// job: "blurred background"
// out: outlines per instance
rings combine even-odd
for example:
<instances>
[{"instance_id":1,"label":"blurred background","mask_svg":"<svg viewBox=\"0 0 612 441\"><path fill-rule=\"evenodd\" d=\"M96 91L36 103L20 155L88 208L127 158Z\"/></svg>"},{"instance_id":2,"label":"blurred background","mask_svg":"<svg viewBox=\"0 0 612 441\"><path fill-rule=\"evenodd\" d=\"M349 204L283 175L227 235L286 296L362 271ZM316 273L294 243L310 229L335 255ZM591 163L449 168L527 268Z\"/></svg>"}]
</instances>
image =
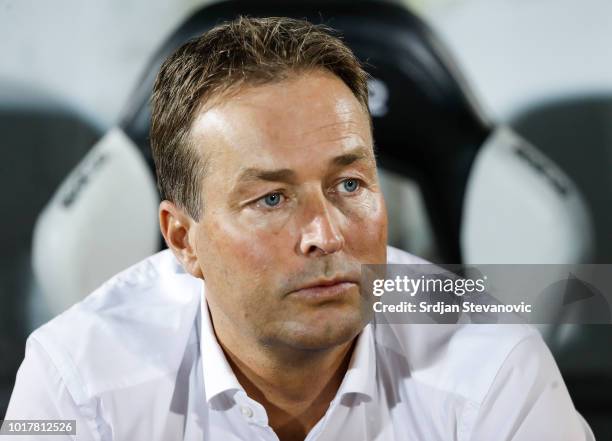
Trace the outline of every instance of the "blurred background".
<instances>
[{"instance_id":1,"label":"blurred background","mask_svg":"<svg viewBox=\"0 0 612 441\"><path fill-rule=\"evenodd\" d=\"M289 15L322 21L339 30L370 72L370 109L373 116L383 184L390 215L390 244L440 263L612 263L612 3L608 0L503 0L303 1L282 2L253 0L225 2L144 0L85 2L74 0L0 0L0 140L4 157L0 164L0 184L3 191L0 285L0 415L4 415L28 333L80 299L114 273L162 248L156 217L157 200L148 145L148 98L154 76L163 58L181 42L236 14ZM612 439L612 331L610 325L541 326L541 330L558 363L576 406L591 425L598 440Z\"/></svg>"}]
</instances>

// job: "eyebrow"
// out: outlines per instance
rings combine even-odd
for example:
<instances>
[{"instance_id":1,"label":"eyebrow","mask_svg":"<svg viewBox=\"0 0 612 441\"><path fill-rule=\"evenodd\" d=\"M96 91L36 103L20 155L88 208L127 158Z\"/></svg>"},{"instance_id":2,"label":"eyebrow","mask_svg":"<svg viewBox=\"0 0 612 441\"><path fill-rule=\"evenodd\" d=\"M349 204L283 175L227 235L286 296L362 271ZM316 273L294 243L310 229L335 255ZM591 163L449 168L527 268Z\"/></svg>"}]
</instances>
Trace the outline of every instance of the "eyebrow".
<instances>
[{"instance_id":1,"label":"eyebrow","mask_svg":"<svg viewBox=\"0 0 612 441\"><path fill-rule=\"evenodd\" d=\"M248 182L261 180L265 181L284 182L294 182L296 178L296 174L292 169L265 170L256 168L246 168L239 176L237 180L239 182Z\"/></svg>"},{"instance_id":2,"label":"eyebrow","mask_svg":"<svg viewBox=\"0 0 612 441\"><path fill-rule=\"evenodd\" d=\"M330 160L330 164L339 167L351 165L353 163L361 160L365 160L367 161L372 160L368 154L368 150L364 147L359 147L353 152L341 155L335 157Z\"/></svg>"},{"instance_id":3,"label":"eyebrow","mask_svg":"<svg viewBox=\"0 0 612 441\"><path fill-rule=\"evenodd\" d=\"M266 170L257 168L246 168L238 176L237 182L241 183L246 182L250 182L262 180L264 181L294 183L297 179L297 175L294 170L288 169ZM335 167L344 167L362 160L371 161L372 159L368 154L368 150L364 147L359 147L352 152L340 155L330 159L329 164Z\"/></svg>"}]
</instances>

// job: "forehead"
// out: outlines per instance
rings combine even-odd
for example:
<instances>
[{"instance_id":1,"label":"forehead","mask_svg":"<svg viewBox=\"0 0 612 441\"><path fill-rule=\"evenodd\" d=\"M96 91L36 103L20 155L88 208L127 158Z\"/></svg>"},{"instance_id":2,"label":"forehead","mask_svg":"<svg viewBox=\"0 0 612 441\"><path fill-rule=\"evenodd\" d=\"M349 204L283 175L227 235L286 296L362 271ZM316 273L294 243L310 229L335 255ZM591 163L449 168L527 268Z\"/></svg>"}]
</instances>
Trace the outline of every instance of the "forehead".
<instances>
[{"instance_id":1,"label":"forehead","mask_svg":"<svg viewBox=\"0 0 612 441\"><path fill-rule=\"evenodd\" d=\"M248 166L279 167L336 155L360 146L366 146L371 150L372 142L368 115L352 92L341 79L326 71L321 70L296 75L280 82L259 86L245 87L197 116L192 126L191 135L195 145L217 169L221 169L226 173Z\"/></svg>"}]
</instances>

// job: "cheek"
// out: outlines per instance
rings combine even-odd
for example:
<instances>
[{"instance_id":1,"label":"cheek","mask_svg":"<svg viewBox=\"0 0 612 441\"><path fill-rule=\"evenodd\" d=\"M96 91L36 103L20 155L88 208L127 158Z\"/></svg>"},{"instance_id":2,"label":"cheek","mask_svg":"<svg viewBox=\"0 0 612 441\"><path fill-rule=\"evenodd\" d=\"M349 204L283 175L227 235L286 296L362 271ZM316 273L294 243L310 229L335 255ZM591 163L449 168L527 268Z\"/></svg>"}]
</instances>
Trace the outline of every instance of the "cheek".
<instances>
[{"instance_id":1,"label":"cheek","mask_svg":"<svg viewBox=\"0 0 612 441\"><path fill-rule=\"evenodd\" d=\"M347 214L346 221L345 238L349 247L352 251L354 255L358 257L361 262L382 263L386 262L387 228L387 215L385 203L382 194L378 193L373 193L370 197L363 201L363 203L352 208Z\"/></svg>"},{"instance_id":2,"label":"cheek","mask_svg":"<svg viewBox=\"0 0 612 441\"><path fill-rule=\"evenodd\" d=\"M252 285L255 280L262 277L267 268L271 267L276 255L278 259L278 248L274 243L274 236L265 229L237 223L215 219L208 222L203 226L199 242L201 245L198 250L199 258L202 263L203 271L212 277L211 270L223 277L229 277L233 280L238 278L245 279Z\"/></svg>"}]
</instances>

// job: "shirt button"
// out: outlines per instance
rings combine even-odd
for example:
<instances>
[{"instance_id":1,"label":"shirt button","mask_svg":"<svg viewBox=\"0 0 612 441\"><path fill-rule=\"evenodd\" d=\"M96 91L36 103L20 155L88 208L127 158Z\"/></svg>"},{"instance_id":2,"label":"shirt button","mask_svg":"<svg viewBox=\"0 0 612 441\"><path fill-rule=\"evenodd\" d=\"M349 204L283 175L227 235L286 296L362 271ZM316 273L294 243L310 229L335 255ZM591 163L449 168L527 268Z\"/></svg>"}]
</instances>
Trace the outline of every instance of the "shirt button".
<instances>
[{"instance_id":1,"label":"shirt button","mask_svg":"<svg viewBox=\"0 0 612 441\"><path fill-rule=\"evenodd\" d=\"M253 414L253 410L249 407L245 406L241 406L240 409L240 410L242 414L245 418L252 418Z\"/></svg>"}]
</instances>

